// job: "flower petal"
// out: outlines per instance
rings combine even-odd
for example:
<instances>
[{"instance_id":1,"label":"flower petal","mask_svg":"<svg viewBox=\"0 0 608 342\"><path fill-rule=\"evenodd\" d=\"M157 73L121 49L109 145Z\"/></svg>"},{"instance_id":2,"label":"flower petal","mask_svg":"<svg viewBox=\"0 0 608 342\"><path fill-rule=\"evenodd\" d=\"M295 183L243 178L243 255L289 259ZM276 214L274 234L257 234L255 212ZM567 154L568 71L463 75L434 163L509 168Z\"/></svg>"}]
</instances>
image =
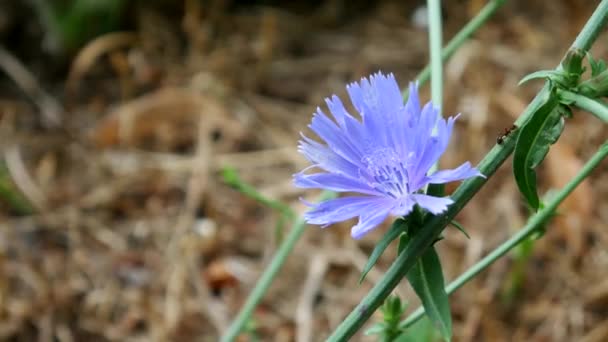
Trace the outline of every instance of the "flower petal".
<instances>
[{"instance_id":1,"label":"flower petal","mask_svg":"<svg viewBox=\"0 0 608 342\"><path fill-rule=\"evenodd\" d=\"M437 197L421 194L415 194L411 196L415 202L421 207L427 210L433 214L439 214L447 210L448 205L452 204L453 200L448 197Z\"/></svg>"},{"instance_id":2,"label":"flower petal","mask_svg":"<svg viewBox=\"0 0 608 342\"><path fill-rule=\"evenodd\" d=\"M480 176L485 178L485 176L479 172L476 168L472 167L469 162L462 163L462 165L455 169L451 169L438 171L429 176L428 177L428 183L436 184L447 183L447 182L463 180L471 177Z\"/></svg>"},{"instance_id":3,"label":"flower petal","mask_svg":"<svg viewBox=\"0 0 608 342\"><path fill-rule=\"evenodd\" d=\"M326 226L333 223L343 221L360 215L367 207L380 201L381 202L385 201L383 197L367 196L354 197L346 197L324 201L319 203L311 210L305 213L304 217L307 223Z\"/></svg>"},{"instance_id":4,"label":"flower petal","mask_svg":"<svg viewBox=\"0 0 608 342\"><path fill-rule=\"evenodd\" d=\"M316 112L313 116L312 123L308 126L322 139L326 142L328 147L337 154L355 165L357 165L360 159L360 155L357 148L352 143L349 138L346 131L343 130L335 123L318 107Z\"/></svg>"},{"instance_id":5,"label":"flower petal","mask_svg":"<svg viewBox=\"0 0 608 342\"><path fill-rule=\"evenodd\" d=\"M384 221L394 207L394 200L384 198L378 200L374 203L368 206L360 215L358 224L351 228L351 236L355 239L359 239L361 238Z\"/></svg>"},{"instance_id":6,"label":"flower petal","mask_svg":"<svg viewBox=\"0 0 608 342\"><path fill-rule=\"evenodd\" d=\"M347 174L353 177L357 177L359 168L355 165L341 156L337 154L330 148L314 140L302 135L302 139L299 144L298 151L306 157L311 162L317 166L329 172L341 174Z\"/></svg>"},{"instance_id":7,"label":"flower petal","mask_svg":"<svg viewBox=\"0 0 608 342\"><path fill-rule=\"evenodd\" d=\"M340 126L343 128L345 127L345 118L348 117L355 119L348 113L341 100L335 95L330 98L326 98L325 101L330 111Z\"/></svg>"},{"instance_id":8,"label":"flower petal","mask_svg":"<svg viewBox=\"0 0 608 342\"><path fill-rule=\"evenodd\" d=\"M294 175L294 185L301 188L321 188L337 192L357 192L370 195L382 196L383 194L372 188L367 183L360 181L360 180L337 174L327 173L319 173L307 175L301 172Z\"/></svg>"},{"instance_id":9,"label":"flower petal","mask_svg":"<svg viewBox=\"0 0 608 342\"><path fill-rule=\"evenodd\" d=\"M395 205L393 210L391 212L392 215L397 216L406 216L412 211L414 206L417 203L413 200L412 196L405 196L405 197L398 200Z\"/></svg>"}]
</instances>

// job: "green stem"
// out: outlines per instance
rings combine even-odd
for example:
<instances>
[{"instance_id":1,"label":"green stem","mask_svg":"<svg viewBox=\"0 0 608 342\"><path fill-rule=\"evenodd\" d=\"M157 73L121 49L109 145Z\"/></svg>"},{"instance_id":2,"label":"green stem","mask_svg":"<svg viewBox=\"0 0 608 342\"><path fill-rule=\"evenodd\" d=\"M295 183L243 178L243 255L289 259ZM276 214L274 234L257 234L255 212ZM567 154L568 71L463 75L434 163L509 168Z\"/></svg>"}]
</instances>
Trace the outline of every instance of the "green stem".
<instances>
[{"instance_id":1,"label":"green stem","mask_svg":"<svg viewBox=\"0 0 608 342\"><path fill-rule=\"evenodd\" d=\"M564 90L558 90L558 93L562 99L567 101L571 101L573 105L594 115L604 122L604 123L608 123L608 108L604 104L600 102L585 96L568 91Z\"/></svg>"},{"instance_id":2,"label":"green stem","mask_svg":"<svg viewBox=\"0 0 608 342\"><path fill-rule=\"evenodd\" d=\"M291 220L296 216L291 207L280 201L274 200L266 197L262 194L253 186L243 181L239 176L237 171L231 167L225 167L222 171L223 178L226 183L245 195L255 200L261 204L269 207L282 213L287 218Z\"/></svg>"},{"instance_id":3,"label":"green stem","mask_svg":"<svg viewBox=\"0 0 608 342\"><path fill-rule=\"evenodd\" d=\"M495 145L478 165L478 170L488 178L477 177L463 182L451 196L455 203L451 205L445 213L433 217L427 221L409 245L395 260L380 280L336 329L327 341L345 341L352 337L392 291L401 281L417 260L432 243L445 227L484 184L487 180L507 158L512 153L516 139L510 139L501 145ZM585 51L589 48L606 21L608 14L608 0L604 0L599 5L575 41L573 47ZM549 88L546 84L518 119L515 124L527 121L536 111L542 103L542 99L546 97Z\"/></svg>"},{"instance_id":4,"label":"green stem","mask_svg":"<svg viewBox=\"0 0 608 342\"><path fill-rule=\"evenodd\" d=\"M300 238L306 227L306 223L303 217L300 217L294 224L291 230L280 246L272 260L266 268L247 299L241 310L227 331L222 337L221 341L234 341L238 335L247 323L253 311L268 289L276 275L286 260L296 243ZM319 201L323 201L332 198L336 194L326 191L320 195Z\"/></svg>"},{"instance_id":5,"label":"green stem","mask_svg":"<svg viewBox=\"0 0 608 342\"><path fill-rule=\"evenodd\" d=\"M433 104L439 108L439 113L441 117L443 80L443 67L441 49L442 51L442 30L441 7L440 0L427 0L429 29L429 45L431 73L431 96Z\"/></svg>"},{"instance_id":6,"label":"green stem","mask_svg":"<svg viewBox=\"0 0 608 342\"><path fill-rule=\"evenodd\" d=\"M442 51L441 57L444 62L455 53L470 37L474 33L507 1L505 0L490 0L487 5L482 8L479 13L464 26L447 44ZM431 75L431 65L427 65L417 76L416 79L421 83L428 81ZM404 97L407 97L408 91L407 87L403 92Z\"/></svg>"},{"instance_id":7,"label":"green stem","mask_svg":"<svg viewBox=\"0 0 608 342\"><path fill-rule=\"evenodd\" d=\"M287 237L279 250L272 260L271 266L276 263L276 269L272 273L268 268L264 273L247 299L245 304L223 337L221 341L233 341L244 327L255 307L258 304L278 270L291 250L293 245L290 246L289 251L280 256L279 253L286 244L296 235L295 241L301 234L297 228L303 229L302 221L301 219L294 224L294 227ZM451 39L442 51L441 58L445 61L476 31L504 4L506 0L491 0L484 8ZM429 80L431 73L430 65L427 65L416 78L420 84L424 84ZM404 97L407 97L407 86L403 93Z\"/></svg>"},{"instance_id":8,"label":"green stem","mask_svg":"<svg viewBox=\"0 0 608 342\"><path fill-rule=\"evenodd\" d=\"M584 166L578 174L539 211L529 219L527 224L514 235L495 249L493 251L462 274L456 279L446 286L446 292L450 295L492 264L498 259L520 244L542 227L547 220L552 216L557 208L563 201L599 164L608 154L608 142L605 142L600 148ZM399 328L404 329L410 326L421 318L425 313L424 308L420 307L406 319L400 323Z\"/></svg>"}]
</instances>

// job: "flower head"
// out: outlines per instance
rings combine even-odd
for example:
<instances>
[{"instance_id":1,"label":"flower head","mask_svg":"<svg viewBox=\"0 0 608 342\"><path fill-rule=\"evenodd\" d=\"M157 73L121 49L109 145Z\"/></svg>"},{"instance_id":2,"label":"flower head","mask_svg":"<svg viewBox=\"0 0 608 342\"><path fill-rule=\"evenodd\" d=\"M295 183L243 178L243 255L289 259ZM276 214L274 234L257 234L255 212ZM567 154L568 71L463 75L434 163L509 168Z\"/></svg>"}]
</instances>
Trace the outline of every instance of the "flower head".
<instances>
[{"instance_id":1,"label":"flower head","mask_svg":"<svg viewBox=\"0 0 608 342\"><path fill-rule=\"evenodd\" d=\"M358 216L359 220L350 233L355 239L359 239L382 222L388 216L407 216L416 204L434 214L443 213L453 201L448 197L435 197L424 194L421 190L428 184L440 184L482 175L467 162L455 169L439 171L429 174L431 167L436 163L447 147L456 116L443 120L430 102L421 108L416 84L410 82L410 93L408 101L404 104L399 87L393 75L378 73L346 87L354 108L360 113L361 121L348 113L340 99L336 95L325 100L335 122L318 107L309 126L326 144L320 143L303 135L298 149L313 165L294 175L294 185L303 188L321 188L337 192L353 192L362 194L325 201L317 204L305 216L306 222L325 226ZM310 174L306 173L311 167L323 171Z\"/></svg>"}]
</instances>

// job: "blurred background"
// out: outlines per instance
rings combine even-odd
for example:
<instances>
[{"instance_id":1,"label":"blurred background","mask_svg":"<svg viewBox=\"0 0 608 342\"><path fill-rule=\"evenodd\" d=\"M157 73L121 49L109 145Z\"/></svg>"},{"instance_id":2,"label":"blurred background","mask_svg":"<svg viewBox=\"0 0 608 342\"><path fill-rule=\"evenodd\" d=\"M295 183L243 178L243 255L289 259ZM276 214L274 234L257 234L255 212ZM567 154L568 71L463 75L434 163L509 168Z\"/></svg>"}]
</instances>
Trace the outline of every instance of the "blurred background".
<instances>
[{"instance_id":1,"label":"blurred background","mask_svg":"<svg viewBox=\"0 0 608 342\"><path fill-rule=\"evenodd\" d=\"M308 164L295 150L299 135L325 97L336 94L346 100L345 85L379 70L394 73L403 87L428 63L425 2L320 0L311 2L201 0L165 1L77 0L0 1L0 341L214 341L227 328L289 226L278 212L237 191L223 180L227 167L267 197L294 206L299 214L305 210L297 198L315 199L318 193L301 191L291 186L291 175ZM563 205L542 239L528 242L451 296L456 341L608 341L608 166L605 162ZM467 160L477 163L518 116L540 87L539 81L517 87L518 80L532 71L555 68L598 1L534 1L511 0L445 64L444 114L462 113L441 167L453 167ZM242 341L322 341L381 276L396 254L391 247L361 285L357 281L369 254L385 229L379 229L359 242L350 239L350 221L322 230L309 227L241 336ZM529 214L515 186L508 161L457 218L471 234L470 241L454 229L448 229L439 248L448 282L521 227ZM576 111L558 144L554 146L540 170L539 181L543 191L563 186L608 136L607 129L592 116ZM481 0L459 0L443 4L445 42L486 4ZM593 57L608 58L607 36L603 34L593 46ZM395 291L414 308L418 302L405 281ZM422 87L422 99L429 100L428 87ZM359 334L353 340L375 340Z\"/></svg>"}]
</instances>

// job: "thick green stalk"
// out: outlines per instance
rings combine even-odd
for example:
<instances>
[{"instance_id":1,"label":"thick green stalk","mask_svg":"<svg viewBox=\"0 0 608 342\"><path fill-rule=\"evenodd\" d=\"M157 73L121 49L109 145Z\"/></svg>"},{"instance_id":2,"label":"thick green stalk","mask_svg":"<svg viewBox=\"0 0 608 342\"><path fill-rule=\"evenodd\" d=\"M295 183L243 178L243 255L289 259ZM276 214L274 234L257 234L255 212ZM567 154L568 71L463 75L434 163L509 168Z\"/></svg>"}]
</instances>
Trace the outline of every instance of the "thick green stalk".
<instances>
[{"instance_id":1,"label":"thick green stalk","mask_svg":"<svg viewBox=\"0 0 608 342\"><path fill-rule=\"evenodd\" d=\"M506 0L490 0L487 5L482 8L479 13L464 26L447 44L442 51L441 57L444 62L455 53L470 37L474 33L506 2ZM416 79L421 83L425 83L431 77L431 65L429 64L417 75ZM408 92L408 88L405 88L403 92L404 97L407 97Z\"/></svg>"},{"instance_id":2,"label":"thick green stalk","mask_svg":"<svg viewBox=\"0 0 608 342\"><path fill-rule=\"evenodd\" d=\"M284 257L281 259L278 251L273 259L271 264L259 280L247 299L245 304L223 337L221 341L234 341L247 322L253 311L266 291L284 260L289 253L285 253ZM450 41L442 51L441 57L445 61L477 30L504 4L506 0L491 0L479 13L479 14L463 27ZM416 78L420 84L426 83L430 77L430 65L427 65ZM282 246L296 236L295 240L301 236L301 231L295 228L304 229L296 223L284 242ZM272 265L276 266L276 270L269 270ZM405 98L407 95L407 87L403 93ZM290 251L293 245L291 245Z\"/></svg>"},{"instance_id":3,"label":"thick green stalk","mask_svg":"<svg viewBox=\"0 0 608 342\"><path fill-rule=\"evenodd\" d=\"M422 254L433 242L445 227L483 185L488 178L475 177L462 183L451 197L455 203L449 207L445 213L434 217L427 222L408 246L396 259L382 278L370 291L336 329L327 341L346 341L358 330L399 283ZM587 51L599 33L608 18L608 0L604 0L599 5L575 41L572 47ZM514 150L515 139L511 139L500 145L494 146L478 165L480 172L489 178ZM519 125L527 120L535 113L549 89L545 86L516 121Z\"/></svg>"},{"instance_id":4,"label":"thick green stalk","mask_svg":"<svg viewBox=\"0 0 608 342\"><path fill-rule=\"evenodd\" d=\"M266 268L247 299L241 310L227 331L222 337L221 341L234 341L238 335L247 323L253 311L268 289L276 275L286 260L296 243L303 233L306 227L306 223L303 217L300 217L294 224L291 230L285 239L281 244L271 262ZM335 196L332 192L325 191L320 196L319 201L326 200Z\"/></svg>"},{"instance_id":5,"label":"thick green stalk","mask_svg":"<svg viewBox=\"0 0 608 342\"><path fill-rule=\"evenodd\" d=\"M547 220L552 216L557 208L563 201L599 164L608 154L608 142L605 142L600 148L584 166L576 176L546 204L546 206L530 218L525 226L514 235L495 249L485 257L470 268L449 284L446 287L446 292L450 295L492 264L494 262L524 241L542 227ZM400 323L399 328L404 329L410 326L424 316L424 307L420 307L410 315L410 316Z\"/></svg>"},{"instance_id":6,"label":"thick green stalk","mask_svg":"<svg viewBox=\"0 0 608 342\"><path fill-rule=\"evenodd\" d=\"M558 90L558 94L560 95L563 100L572 101L573 105L590 113L594 115L604 122L604 123L608 123L608 107L602 103L598 101L579 94L564 90Z\"/></svg>"},{"instance_id":7,"label":"thick green stalk","mask_svg":"<svg viewBox=\"0 0 608 342\"><path fill-rule=\"evenodd\" d=\"M433 104L439 108L439 115L441 116L442 101L443 79L442 46L442 28L441 7L440 0L428 0L427 3L428 11L429 33L429 43L431 74L431 96Z\"/></svg>"}]
</instances>

